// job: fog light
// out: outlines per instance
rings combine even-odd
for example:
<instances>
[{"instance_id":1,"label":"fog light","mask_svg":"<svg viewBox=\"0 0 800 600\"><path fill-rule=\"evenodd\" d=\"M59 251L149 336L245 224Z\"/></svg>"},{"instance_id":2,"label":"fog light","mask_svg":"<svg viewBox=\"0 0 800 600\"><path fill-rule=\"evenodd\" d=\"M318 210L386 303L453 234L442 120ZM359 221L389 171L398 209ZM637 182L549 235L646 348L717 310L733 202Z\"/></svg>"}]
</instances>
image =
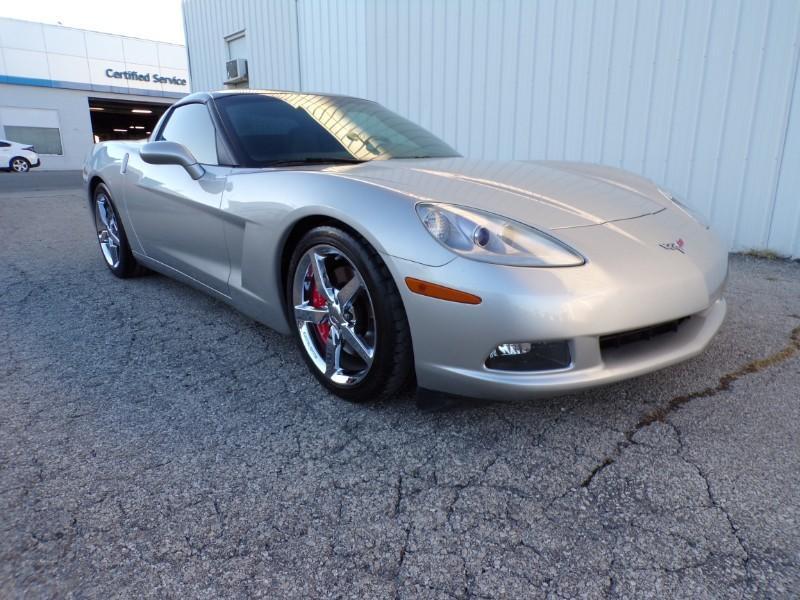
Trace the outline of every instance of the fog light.
<instances>
[{"instance_id":1,"label":"fog light","mask_svg":"<svg viewBox=\"0 0 800 600\"><path fill-rule=\"evenodd\" d=\"M568 341L556 341L554 342L525 342L500 344L490 353L486 361L486 367L490 369L516 371L542 371L568 368L572 361Z\"/></svg>"},{"instance_id":2,"label":"fog light","mask_svg":"<svg viewBox=\"0 0 800 600\"><path fill-rule=\"evenodd\" d=\"M488 356L491 358L507 355L518 355L527 353L531 351L531 343L509 343L500 345Z\"/></svg>"}]
</instances>

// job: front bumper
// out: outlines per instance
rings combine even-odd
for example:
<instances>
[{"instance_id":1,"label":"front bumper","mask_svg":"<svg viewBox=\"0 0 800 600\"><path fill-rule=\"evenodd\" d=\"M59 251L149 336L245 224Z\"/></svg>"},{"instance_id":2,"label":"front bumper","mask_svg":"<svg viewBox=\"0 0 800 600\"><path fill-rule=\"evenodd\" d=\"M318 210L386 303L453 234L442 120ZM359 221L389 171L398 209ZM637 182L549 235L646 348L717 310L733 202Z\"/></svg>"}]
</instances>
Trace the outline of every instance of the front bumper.
<instances>
[{"instance_id":1,"label":"front bumper","mask_svg":"<svg viewBox=\"0 0 800 600\"><path fill-rule=\"evenodd\" d=\"M722 295L727 273L727 255L721 247L711 246L701 260L693 260L683 254L666 252L614 261L610 269L591 261L580 267L549 269L503 267L457 258L442 267L432 267L385 255L403 299L413 340L417 382L422 388L471 397L499 399L523 399L554 395L619 381L672 365L701 353L723 323L727 305ZM566 340L573 360L569 366L560 370L519 372L488 369L485 363L490 352L501 343ZM407 276L459 289L481 297L482 304L472 305L454 303L414 294L403 283ZM682 320L676 331L615 347L601 347L601 337L677 320Z\"/></svg>"}]
</instances>

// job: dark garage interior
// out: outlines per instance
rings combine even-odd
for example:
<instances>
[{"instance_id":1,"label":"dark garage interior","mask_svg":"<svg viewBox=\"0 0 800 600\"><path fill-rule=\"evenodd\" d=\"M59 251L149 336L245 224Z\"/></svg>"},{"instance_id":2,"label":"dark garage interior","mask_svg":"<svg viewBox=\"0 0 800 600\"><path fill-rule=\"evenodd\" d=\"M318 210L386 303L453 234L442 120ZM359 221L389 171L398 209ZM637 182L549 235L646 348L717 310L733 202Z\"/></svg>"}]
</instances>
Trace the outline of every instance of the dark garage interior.
<instances>
[{"instance_id":1,"label":"dark garage interior","mask_svg":"<svg viewBox=\"0 0 800 600\"><path fill-rule=\"evenodd\" d=\"M89 106L94 142L100 142L110 140L141 139L149 136L161 116L171 103L155 102L122 101L103 98L89 98Z\"/></svg>"}]
</instances>

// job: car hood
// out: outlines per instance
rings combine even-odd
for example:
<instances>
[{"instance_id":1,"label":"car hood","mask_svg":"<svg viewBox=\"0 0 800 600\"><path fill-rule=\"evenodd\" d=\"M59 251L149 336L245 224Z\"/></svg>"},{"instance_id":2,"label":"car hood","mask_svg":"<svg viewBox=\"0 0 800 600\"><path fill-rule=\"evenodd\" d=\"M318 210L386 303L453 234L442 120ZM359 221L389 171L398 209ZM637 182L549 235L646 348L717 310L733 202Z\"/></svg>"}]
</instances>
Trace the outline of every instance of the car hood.
<instances>
[{"instance_id":1,"label":"car hood","mask_svg":"<svg viewBox=\"0 0 800 600\"><path fill-rule=\"evenodd\" d=\"M485 161L460 158L440 159L396 159L366 162L354 167L336 167L327 171L335 171L338 175L390 189L418 200L451 203L492 212L537 227L552 230L597 225L657 213L666 207L655 186L648 180L617 169L591 164L548 161Z\"/></svg>"}]
</instances>

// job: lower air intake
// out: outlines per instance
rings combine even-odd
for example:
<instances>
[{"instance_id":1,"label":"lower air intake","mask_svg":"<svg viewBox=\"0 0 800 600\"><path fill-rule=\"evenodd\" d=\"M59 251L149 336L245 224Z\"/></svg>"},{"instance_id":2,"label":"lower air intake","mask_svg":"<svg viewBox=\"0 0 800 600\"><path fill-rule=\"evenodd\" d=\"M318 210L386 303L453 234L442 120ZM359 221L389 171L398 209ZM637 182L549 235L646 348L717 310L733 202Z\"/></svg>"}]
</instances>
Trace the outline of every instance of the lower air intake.
<instances>
[{"instance_id":1,"label":"lower air intake","mask_svg":"<svg viewBox=\"0 0 800 600\"><path fill-rule=\"evenodd\" d=\"M648 340L672 333L677 332L679 328L689 317L685 317L675 320L647 327L601 336L599 341L601 350L617 348L634 343Z\"/></svg>"}]
</instances>

